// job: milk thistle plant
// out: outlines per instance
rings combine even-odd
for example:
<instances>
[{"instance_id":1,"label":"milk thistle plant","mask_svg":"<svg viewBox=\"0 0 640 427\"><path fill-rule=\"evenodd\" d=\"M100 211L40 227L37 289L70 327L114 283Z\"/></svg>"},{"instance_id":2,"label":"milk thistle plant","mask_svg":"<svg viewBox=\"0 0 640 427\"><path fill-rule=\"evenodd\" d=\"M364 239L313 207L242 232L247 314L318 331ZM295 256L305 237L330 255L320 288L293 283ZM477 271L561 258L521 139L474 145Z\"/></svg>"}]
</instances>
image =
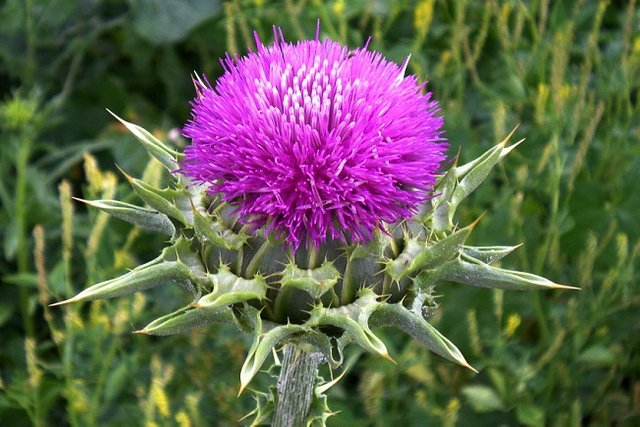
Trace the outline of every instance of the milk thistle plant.
<instances>
[{"instance_id":1,"label":"milk thistle plant","mask_svg":"<svg viewBox=\"0 0 640 427\"><path fill-rule=\"evenodd\" d=\"M325 362L335 369L342 365L344 347L351 343L391 361L387 347L371 328L378 326L395 327L445 359L473 370L457 347L427 321L437 308L432 291L437 283L451 281L481 287L518 290L568 288L532 274L500 268L492 264L517 248L509 246L470 246L465 243L477 222L461 227L453 220L458 206L518 143L508 145L509 137L469 163L459 166L454 160L446 172L440 172L448 146L442 129L443 119L437 102L414 75L405 75L409 58L399 65L364 47L352 50L334 41L318 39L288 44L277 27L273 45L265 46L256 35L257 50L241 58L227 56L222 62L225 72L213 86L206 78L196 77L192 117L182 131L192 142L182 155L137 125L119 119L157 160L172 172L173 186L162 190L134 177L126 177L147 208L112 200L84 201L130 223L169 236L170 242L157 258L115 279L94 285L61 304L122 296L167 283L177 284L193 295L193 302L152 322L137 332L152 335L169 335L212 323L228 323L256 336L240 372L241 393L272 353L276 364L268 371L279 378L276 386L258 396L254 422L288 426L323 425L330 413L323 393L334 382L326 383L318 376L318 365ZM281 363L275 350L286 348Z\"/></svg>"}]
</instances>

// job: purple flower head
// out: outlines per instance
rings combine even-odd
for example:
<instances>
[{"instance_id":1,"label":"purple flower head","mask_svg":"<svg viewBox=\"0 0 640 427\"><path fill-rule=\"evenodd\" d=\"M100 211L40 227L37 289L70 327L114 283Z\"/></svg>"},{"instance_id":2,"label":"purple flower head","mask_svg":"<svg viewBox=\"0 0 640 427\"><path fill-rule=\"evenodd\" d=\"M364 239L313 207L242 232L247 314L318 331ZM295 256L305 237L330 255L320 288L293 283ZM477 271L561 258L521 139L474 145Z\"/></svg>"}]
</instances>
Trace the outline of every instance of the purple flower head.
<instances>
[{"instance_id":1,"label":"purple flower head","mask_svg":"<svg viewBox=\"0 0 640 427\"><path fill-rule=\"evenodd\" d=\"M193 141L186 151L180 172L197 182L205 184L211 193L219 193L235 207L240 221L281 237L294 249L302 242L319 246L329 238L359 242L367 241L375 229L412 216L419 204L430 197L447 145L442 133L443 120L437 103L413 75L404 77L408 59L401 65L388 61L379 53L364 48L352 50L334 41L317 39L292 43L285 42L280 29L276 28L274 45L264 46L256 35L257 52L252 52L241 58L226 57L222 62L225 71L214 86L197 78L196 84L198 95L193 102L192 119L185 125L184 134Z\"/></svg>"}]
</instances>

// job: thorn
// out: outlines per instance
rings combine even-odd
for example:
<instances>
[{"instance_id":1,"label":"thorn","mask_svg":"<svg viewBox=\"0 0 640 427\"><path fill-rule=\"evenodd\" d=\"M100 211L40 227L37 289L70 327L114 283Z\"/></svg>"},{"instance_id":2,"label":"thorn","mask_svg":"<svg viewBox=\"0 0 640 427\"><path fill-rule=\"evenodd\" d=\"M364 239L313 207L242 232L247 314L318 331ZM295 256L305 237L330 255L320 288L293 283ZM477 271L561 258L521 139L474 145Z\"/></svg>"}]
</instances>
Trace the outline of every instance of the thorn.
<instances>
[{"instance_id":1,"label":"thorn","mask_svg":"<svg viewBox=\"0 0 640 427\"><path fill-rule=\"evenodd\" d=\"M453 162L452 166L453 168L457 167L458 163L460 159L461 151L461 146L459 146L456 154L454 158L453 157Z\"/></svg>"},{"instance_id":2,"label":"thorn","mask_svg":"<svg viewBox=\"0 0 640 427\"><path fill-rule=\"evenodd\" d=\"M581 288L573 286L557 284L554 283L554 284L549 287L553 289L574 290L581 290Z\"/></svg>"},{"instance_id":3,"label":"thorn","mask_svg":"<svg viewBox=\"0 0 640 427\"><path fill-rule=\"evenodd\" d=\"M501 145L506 146L506 144L517 130L519 126L519 124L517 124L513 129L498 145ZM522 140L517 143L518 144L524 140Z\"/></svg>"},{"instance_id":4,"label":"thorn","mask_svg":"<svg viewBox=\"0 0 640 427\"><path fill-rule=\"evenodd\" d=\"M382 353L379 354L382 356L382 357L396 365L398 365L396 361L386 352Z\"/></svg>"},{"instance_id":5,"label":"thorn","mask_svg":"<svg viewBox=\"0 0 640 427\"><path fill-rule=\"evenodd\" d=\"M240 386L239 392L238 392L237 397L238 399L246 387L247 384L243 384L243 382Z\"/></svg>"},{"instance_id":6,"label":"thorn","mask_svg":"<svg viewBox=\"0 0 640 427\"><path fill-rule=\"evenodd\" d=\"M72 199L89 205L92 205L93 201L89 200L87 200L77 197L72 196Z\"/></svg>"},{"instance_id":7,"label":"thorn","mask_svg":"<svg viewBox=\"0 0 640 427\"><path fill-rule=\"evenodd\" d=\"M127 181L131 183L134 179L134 178L129 175L117 164L115 164L116 167L120 172L127 180Z\"/></svg>"},{"instance_id":8,"label":"thorn","mask_svg":"<svg viewBox=\"0 0 640 427\"><path fill-rule=\"evenodd\" d=\"M500 155L500 159L504 158L507 154L508 154L519 145L526 140L523 138L512 145L508 147L503 148Z\"/></svg>"},{"instance_id":9,"label":"thorn","mask_svg":"<svg viewBox=\"0 0 640 427\"><path fill-rule=\"evenodd\" d=\"M331 381L322 385L317 387L315 391L319 394L322 394L328 390L336 384L345 376L348 371L349 366L348 368L347 366L340 375Z\"/></svg>"},{"instance_id":10,"label":"thorn","mask_svg":"<svg viewBox=\"0 0 640 427\"><path fill-rule=\"evenodd\" d=\"M486 213L486 211L485 211L481 213L480 216L469 225L467 227L474 229L475 227L480 221L484 216Z\"/></svg>"},{"instance_id":11,"label":"thorn","mask_svg":"<svg viewBox=\"0 0 640 427\"><path fill-rule=\"evenodd\" d=\"M469 364L465 360L463 364L460 365L472 371L477 374L480 372L477 370Z\"/></svg>"},{"instance_id":12,"label":"thorn","mask_svg":"<svg viewBox=\"0 0 640 427\"><path fill-rule=\"evenodd\" d=\"M254 411L250 412L238 420L239 422L243 421L252 416L256 413L257 407Z\"/></svg>"},{"instance_id":13,"label":"thorn","mask_svg":"<svg viewBox=\"0 0 640 427\"><path fill-rule=\"evenodd\" d=\"M58 302L50 304L49 303L49 307L52 307L66 305L77 301L74 296L74 298L72 298Z\"/></svg>"},{"instance_id":14,"label":"thorn","mask_svg":"<svg viewBox=\"0 0 640 427\"><path fill-rule=\"evenodd\" d=\"M124 124L127 122L125 121L118 116L113 112L110 109L106 108L106 111L119 121Z\"/></svg>"}]
</instances>

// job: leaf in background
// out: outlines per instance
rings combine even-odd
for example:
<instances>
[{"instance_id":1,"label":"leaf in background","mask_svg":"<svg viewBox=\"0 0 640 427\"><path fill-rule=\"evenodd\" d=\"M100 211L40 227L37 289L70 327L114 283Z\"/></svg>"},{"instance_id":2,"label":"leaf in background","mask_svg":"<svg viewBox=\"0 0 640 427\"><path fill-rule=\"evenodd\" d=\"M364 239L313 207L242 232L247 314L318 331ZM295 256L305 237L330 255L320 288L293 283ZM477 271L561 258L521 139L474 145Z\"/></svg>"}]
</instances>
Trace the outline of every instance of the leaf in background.
<instances>
[{"instance_id":1,"label":"leaf in background","mask_svg":"<svg viewBox=\"0 0 640 427\"><path fill-rule=\"evenodd\" d=\"M131 9L133 16L133 25L136 31L144 38L155 45L161 45L181 41L194 29L203 22L217 15L220 10L220 0L191 0L173 1L151 0L131 0Z\"/></svg>"},{"instance_id":2,"label":"leaf in background","mask_svg":"<svg viewBox=\"0 0 640 427\"><path fill-rule=\"evenodd\" d=\"M0 326L1 326L10 318L14 311L14 305L11 304L6 302L3 302L0 306Z\"/></svg>"},{"instance_id":3,"label":"leaf in background","mask_svg":"<svg viewBox=\"0 0 640 427\"><path fill-rule=\"evenodd\" d=\"M490 387L478 385L463 387L462 392L470 404L476 412L489 412L504 409L504 404L495 391Z\"/></svg>"},{"instance_id":4,"label":"leaf in background","mask_svg":"<svg viewBox=\"0 0 640 427\"><path fill-rule=\"evenodd\" d=\"M618 349L615 345L608 347L596 344L586 349L578 356L577 361L588 365L605 367L612 366L615 364L618 355L616 354Z\"/></svg>"},{"instance_id":5,"label":"leaf in background","mask_svg":"<svg viewBox=\"0 0 640 427\"><path fill-rule=\"evenodd\" d=\"M517 406L516 410L517 416L519 422L526 426L536 427L545 426L545 415L544 410L537 406L530 404L522 404Z\"/></svg>"}]
</instances>

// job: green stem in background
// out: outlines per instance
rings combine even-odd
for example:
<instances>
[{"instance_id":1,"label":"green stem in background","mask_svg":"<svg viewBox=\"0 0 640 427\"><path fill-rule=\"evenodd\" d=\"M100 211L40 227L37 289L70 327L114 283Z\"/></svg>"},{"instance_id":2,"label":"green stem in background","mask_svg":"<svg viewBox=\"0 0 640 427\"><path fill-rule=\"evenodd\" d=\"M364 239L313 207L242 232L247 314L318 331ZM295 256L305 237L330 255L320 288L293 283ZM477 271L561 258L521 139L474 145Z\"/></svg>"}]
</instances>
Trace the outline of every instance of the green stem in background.
<instances>
[{"instance_id":1,"label":"green stem in background","mask_svg":"<svg viewBox=\"0 0 640 427\"><path fill-rule=\"evenodd\" d=\"M59 198L62 216L62 252L65 286L65 297L70 298L74 293L72 282L72 259L74 242L73 235L74 206L72 199L72 191L71 184L65 180L59 186ZM73 319L78 315L79 307L70 305L65 308L65 319L64 323L65 327L63 345L60 350L62 357L62 364L65 381L65 387L67 396L73 396L75 388L74 381L73 356L73 351L75 344L75 331ZM69 415L69 421L72 426L79 426L81 422L78 416L78 411L73 409L73 405L68 401L67 411Z\"/></svg>"},{"instance_id":2,"label":"green stem in background","mask_svg":"<svg viewBox=\"0 0 640 427\"><path fill-rule=\"evenodd\" d=\"M72 320L76 313L77 308L74 306L67 306L65 309L65 336L64 345L62 353L62 361L65 383L66 392L69 396L73 396L74 388L73 352L75 340L74 330L72 324ZM80 425L77 412L73 410L73 406L69 400L67 400L67 411L69 415L71 425L75 426Z\"/></svg>"},{"instance_id":3,"label":"green stem in background","mask_svg":"<svg viewBox=\"0 0 640 427\"><path fill-rule=\"evenodd\" d=\"M27 171L28 161L31 153L32 139L30 134L27 130L23 130L20 137L16 162L16 187L14 212L17 238L17 265L19 274L23 274L28 273L30 257L26 234L27 222L27 206L26 202L27 194ZM32 319L29 314L29 289L22 285L19 290L19 301L21 314L26 335L33 336L34 331Z\"/></svg>"},{"instance_id":4,"label":"green stem in background","mask_svg":"<svg viewBox=\"0 0 640 427\"><path fill-rule=\"evenodd\" d=\"M28 412L32 422L35 427L45 427L45 419L42 408L41 399L42 381L43 373L39 366L39 362L37 356L37 343L33 337L27 337L24 341L24 347L26 358L26 369L28 376L27 382L25 384L27 390L31 401L32 410Z\"/></svg>"},{"instance_id":5,"label":"green stem in background","mask_svg":"<svg viewBox=\"0 0 640 427\"><path fill-rule=\"evenodd\" d=\"M537 319L539 326L541 335L544 341L547 342L550 334L543 306L543 304L540 292L535 292L533 296L534 308Z\"/></svg>"},{"instance_id":6,"label":"green stem in background","mask_svg":"<svg viewBox=\"0 0 640 427\"><path fill-rule=\"evenodd\" d=\"M536 259L534 266L536 272L541 272L545 267L549 253L552 241L559 232L558 217L560 190L563 166L558 147L559 138L554 136L551 143L553 151L552 158L555 159L552 172L550 217L548 225L548 229L543 243ZM541 293L535 293L533 297L534 299L534 306L542 337L546 343L550 336L550 332L547 317L544 312Z\"/></svg>"},{"instance_id":7,"label":"green stem in background","mask_svg":"<svg viewBox=\"0 0 640 427\"><path fill-rule=\"evenodd\" d=\"M294 344L289 344L284 349L281 371L279 377L277 387L278 396L272 425L276 427L296 427L306 425L307 416L312 402L319 364L323 361L322 353L308 353Z\"/></svg>"},{"instance_id":8,"label":"green stem in background","mask_svg":"<svg viewBox=\"0 0 640 427\"><path fill-rule=\"evenodd\" d=\"M118 349L121 344L118 337L115 337L111 342L105 356L100 358L100 369L90 404L90 409L89 411L93 425L99 425L100 411L101 407L100 405L103 395L108 374L112 371L112 366L113 360L116 355Z\"/></svg>"},{"instance_id":9,"label":"green stem in background","mask_svg":"<svg viewBox=\"0 0 640 427\"><path fill-rule=\"evenodd\" d=\"M34 26L33 13L33 0L26 0L25 5L25 23L26 45L26 64L23 77L23 81L29 88L33 83L35 74L37 67L36 57L35 53L36 37Z\"/></svg>"}]
</instances>

